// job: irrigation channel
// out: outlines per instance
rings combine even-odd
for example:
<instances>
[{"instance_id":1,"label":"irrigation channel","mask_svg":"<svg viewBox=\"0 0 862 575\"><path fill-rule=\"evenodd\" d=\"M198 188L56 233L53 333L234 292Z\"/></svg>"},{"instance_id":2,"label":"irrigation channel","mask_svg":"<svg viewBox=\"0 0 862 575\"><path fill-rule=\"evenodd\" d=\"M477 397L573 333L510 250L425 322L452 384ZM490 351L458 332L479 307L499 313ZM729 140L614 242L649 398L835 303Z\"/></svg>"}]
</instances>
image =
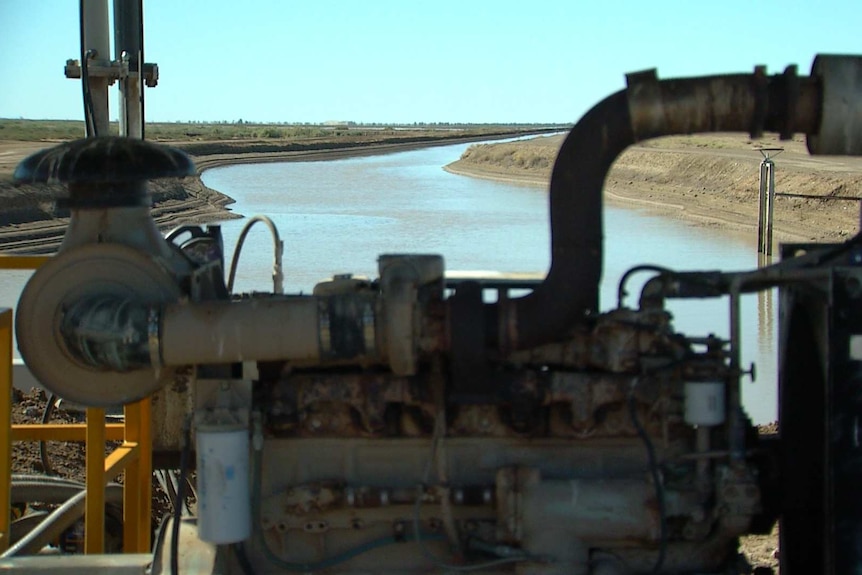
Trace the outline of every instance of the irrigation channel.
<instances>
[{"instance_id":1,"label":"irrigation channel","mask_svg":"<svg viewBox=\"0 0 862 575\"><path fill-rule=\"evenodd\" d=\"M490 270L506 272L545 272L550 263L547 189L534 186L502 183L449 174L442 167L460 157L467 143L384 155L329 161L235 165L205 171L203 183L236 199L231 209L246 216L267 215L275 221L285 245L284 264L285 291L309 293L316 282L344 272L376 278L377 255L388 253L431 253L444 255L447 270ZM680 270L743 270L757 268L756 238L690 226L680 221L650 216L638 211L605 206L605 255L601 299L602 311L615 307L618 280L628 268L645 262ZM744 296L742 314L743 366L756 365L757 381L743 380L743 402L754 423L773 422L777 416L776 364L777 330L777 296L771 292ZM238 268L234 291L270 291L273 251L270 234L262 225L247 236ZM722 299L671 302L676 329L688 335L728 335L728 301ZM244 221L231 220L222 224L228 254L232 253ZM649 275L632 280L627 305L636 306L640 285Z\"/></svg>"},{"instance_id":2,"label":"irrigation channel","mask_svg":"<svg viewBox=\"0 0 862 575\"><path fill-rule=\"evenodd\" d=\"M205 171L203 183L236 199L231 209L246 216L267 215L275 221L285 245L284 266L287 293L310 292L316 282L344 272L376 278L377 256L386 253L431 253L444 255L447 270L483 270L543 273L550 263L547 190L541 187L501 183L456 175L443 171L443 166L461 157L467 143L377 156L328 161L234 165ZM650 216L638 211L605 206L605 255L601 299L602 311L615 307L618 280L629 267L647 262L679 270L745 270L757 267L756 238L690 226L680 221ZM743 402L755 424L777 419L776 352L777 296L769 292L742 297L743 366L756 365L757 381L743 380ZM238 268L234 291L272 291L272 239L264 226L257 227L247 237ZM676 329L688 335L728 335L728 304L727 300L671 301ZM30 271L7 271L0 275L0 306L14 306ZM227 254L232 253L245 220L229 220L222 223ZM628 306L635 306L641 284L649 275L636 277L630 284Z\"/></svg>"}]
</instances>

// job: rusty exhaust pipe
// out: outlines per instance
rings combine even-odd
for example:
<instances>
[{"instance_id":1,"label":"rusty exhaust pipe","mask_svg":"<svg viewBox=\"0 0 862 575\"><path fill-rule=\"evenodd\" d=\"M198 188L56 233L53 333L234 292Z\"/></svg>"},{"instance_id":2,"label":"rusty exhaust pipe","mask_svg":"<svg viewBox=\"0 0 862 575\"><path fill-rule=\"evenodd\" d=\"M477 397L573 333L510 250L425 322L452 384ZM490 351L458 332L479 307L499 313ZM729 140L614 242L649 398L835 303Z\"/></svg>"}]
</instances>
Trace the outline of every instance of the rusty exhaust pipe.
<instances>
[{"instance_id":1,"label":"rusty exhaust pipe","mask_svg":"<svg viewBox=\"0 0 862 575\"><path fill-rule=\"evenodd\" d=\"M554 166L550 186L550 202L552 262L546 279L530 295L487 306L486 310L488 344L505 352L532 347L561 337L573 326L586 321L598 311L603 252L603 186L607 174L618 155L634 143L655 137L706 132L749 132L754 139L766 131L778 132L783 140L798 132L809 134L808 145L811 154L861 154L862 145L862 57L818 56L814 63L811 77L797 77L796 66L789 66L783 74L767 77L764 67L757 67L753 74L714 76L658 81L655 70L627 75L627 89L614 93L589 111L573 128L562 145ZM844 104L826 107L830 101Z\"/></svg>"}]
</instances>

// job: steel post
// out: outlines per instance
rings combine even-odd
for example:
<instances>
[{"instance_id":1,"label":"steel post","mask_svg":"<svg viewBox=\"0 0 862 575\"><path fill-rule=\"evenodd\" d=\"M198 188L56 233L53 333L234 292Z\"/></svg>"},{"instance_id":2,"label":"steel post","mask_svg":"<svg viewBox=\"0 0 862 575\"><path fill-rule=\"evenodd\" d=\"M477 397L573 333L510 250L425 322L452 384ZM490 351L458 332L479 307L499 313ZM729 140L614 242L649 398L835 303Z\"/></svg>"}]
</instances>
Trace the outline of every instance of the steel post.
<instances>
[{"instance_id":1,"label":"steel post","mask_svg":"<svg viewBox=\"0 0 862 575\"><path fill-rule=\"evenodd\" d=\"M85 554L99 554L104 553L105 507L105 458L104 454L105 446L105 410L101 408L86 408L87 425L85 458L86 462L86 500L85 523Z\"/></svg>"},{"instance_id":2,"label":"steel post","mask_svg":"<svg viewBox=\"0 0 862 575\"><path fill-rule=\"evenodd\" d=\"M771 256L773 248L773 219L775 191L775 165L772 160L768 159L766 161L768 168L768 181L766 219L766 246L765 255Z\"/></svg>"},{"instance_id":3,"label":"steel post","mask_svg":"<svg viewBox=\"0 0 862 575\"><path fill-rule=\"evenodd\" d=\"M761 162L760 167L759 208L758 237L758 253L770 256L772 255L773 218L774 186L774 162L768 157Z\"/></svg>"},{"instance_id":4,"label":"steel post","mask_svg":"<svg viewBox=\"0 0 862 575\"><path fill-rule=\"evenodd\" d=\"M783 148L761 148L760 151L764 158L760 165L759 204L758 239L758 253L771 258L773 249L773 221L775 190L775 164L772 157L783 151Z\"/></svg>"},{"instance_id":5,"label":"steel post","mask_svg":"<svg viewBox=\"0 0 862 575\"><path fill-rule=\"evenodd\" d=\"M110 39L108 5L107 0L81 0L80 6L81 14L81 62L82 68L91 64L108 65L110 61ZM109 97L108 90L109 82L108 78L90 76L86 78L82 77L82 82L87 82L87 87L92 103L92 118L95 135L108 135L110 126L109 119ZM88 53L93 49L93 57L88 59Z\"/></svg>"},{"instance_id":6,"label":"steel post","mask_svg":"<svg viewBox=\"0 0 862 575\"><path fill-rule=\"evenodd\" d=\"M120 98L119 135L141 139L144 137L143 36L142 0L114 0L114 58L128 66L128 74L119 81Z\"/></svg>"},{"instance_id":7,"label":"steel post","mask_svg":"<svg viewBox=\"0 0 862 575\"><path fill-rule=\"evenodd\" d=\"M147 553L150 548L150 530L152 466L151 399L147 398L125 406L125 443L138 445L138 457L126 467L124 491L124 539L123 548L125 553Z\"/></svg>"},{"instance_id":8,"label":"steel post","mask_svg":"<svg viewBox=\"0 0 862 575\"><path fill-rule=\"evenodd\" d=\"M12 310L3 308L0 312L0 471L0 516L0 551L5 551L10 545L11 511L11 451L12 447L11 432L12 363Z\"/></svg>"}]
</instances>

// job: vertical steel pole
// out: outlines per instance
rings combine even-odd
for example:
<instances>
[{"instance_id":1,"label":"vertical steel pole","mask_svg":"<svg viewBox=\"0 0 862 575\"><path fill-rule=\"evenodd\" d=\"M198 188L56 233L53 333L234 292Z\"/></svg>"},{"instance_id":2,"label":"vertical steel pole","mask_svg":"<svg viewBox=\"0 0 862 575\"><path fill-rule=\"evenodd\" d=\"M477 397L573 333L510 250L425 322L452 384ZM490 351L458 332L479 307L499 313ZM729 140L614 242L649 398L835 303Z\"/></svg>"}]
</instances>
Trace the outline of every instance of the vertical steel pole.
<instances>
[{"instance_id":1,"label":"vertical steel pole","mask_svg":"<svg viewBox=\"0 0 862 575\"><path fill-rule=\"evenodd\" d=\"M151 549L150 534L152 467L151 397L125 406L125 422L124 435L126 444L138 444L138 457L126 467L124 489L124 541L123 548L125 553L147 553Z\"/></svg>"},{"instance_id":2,"label":"vertical steel pole","mask_svg":"<svg viewBox=\"0 0 862 575\"><path fill-rule=\"evenodd\" d=\"M110 36L107 0L80 0L81 24L81 66L94 65L107 66L110 62L111 57L110 48ZM105 135L109 134L110 125L109 120L109 95L108 91L109 81L107 77L97 77L90 75L88 79L90 97L92 102L93 123L96 135ZM87 53L91 50L96 51L93 58L87 59Z\"/></svg>"},{"instance_id":3,"label":"vertical steel pole","mask_svg":"<svg viewBox=\"0 0 862 575\"><path fill-rule=\"evenodd\" d=\"M775 191L775 164L770 154L775 155L783 151L783 148L760 148L759 150L763 157L760 167L759 200L758 243L758 253L771 258L773 249L773 222Z\"/></svg>"},{"instance_id":4,"label":"vertical steel pole","mask_svg":"<svg viewBox=\"0 0 862 575\"><path fill-rule=\"evenodd\" d=\"M105 514L105 492L106 488L105 473L105 410L101 408L86 408L86 444L85 451L86 483L85 524L85 554L104 554Z\"/></svg>"},{"instance_id":5,"label":"vertical steel pole","mask_svg":"<svg viewBox=\"0 0 862 575\"><path fill-rule=\"evenodd\" d=\"M120 135L140 139L144 138L143 95L143 20L141 0L114 0L114 34L115 60L128 63L128 75L120 81L120 112L119 117Z\"/></svg>"},{"instance_id":6,"label":"vertical steel pole","mask_svg":"<svg viewBox=\"0 0 862 575\"><path fill-rule=\"evenodd\" d=\"M766 254L766 244L765 240L766 226L766 217L768 197L768 188L767 184L768 176L768 158L765 158L760 164L759 204L758 237L758 253L762 254Z\"/></svg>"},{"instance_id":7,"label":"vertical steel pole","mask_svg":"<svg viewBox=\"0 0 862 575\"><path fill-rule=\"evenodd\" d=\"M766 219L766 249L765 254L771 257L773 248L773 220L775 189L775 164L771 159L767 159L763 162L767 164L768 178L767 208Z\"/></svg>"},{"instance_id":8,"label":"vertical steel pole","mask_svg":"<svg viewBox=\"0 0 862 575\"><path fill-rule=\"evenodd\" d=\"M726 398L728 430L728 446L731 465L735 467L741 466L745 455L745 426L741 403L741 324L740 285L735 279L731 284L729 296L730 342L729 373L727 380Z\"/></svg>"},{"instance_id":9,"label":"vertical steel pole","mask_svg":"<svg viewBox=\"0 0 862 575\"><path fill-rule=\"evenodd\" d=\"M0 312L0 551L5 551L10 546L11 510L11 477L12 423L11 419L12 383L13 372L12 367L12 310L3 308Z\"/></svg>"}]
</instances>

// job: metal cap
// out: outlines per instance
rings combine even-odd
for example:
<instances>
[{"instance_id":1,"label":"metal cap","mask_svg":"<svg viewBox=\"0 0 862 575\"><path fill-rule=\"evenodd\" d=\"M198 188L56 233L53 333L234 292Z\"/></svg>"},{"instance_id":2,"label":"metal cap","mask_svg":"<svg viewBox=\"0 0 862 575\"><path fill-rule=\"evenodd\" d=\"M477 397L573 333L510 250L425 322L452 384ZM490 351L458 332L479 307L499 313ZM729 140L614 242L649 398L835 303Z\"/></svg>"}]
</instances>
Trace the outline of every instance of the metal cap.
<instances>
[{"instance_id":1,"label":"metal cap","mask_svg":"<svg viewBox=\"0 0 862 575\"><path fill-rule=\"evenodd\" d=\"M21 183L35 183L40 182L78 184L117 184L137 182L160 178L193 176L197 172L191 157L178 149L133 138L109 136L75 140L34 154L23 160L14 171L14 181Z\"/></svg>"}]
</instances>

